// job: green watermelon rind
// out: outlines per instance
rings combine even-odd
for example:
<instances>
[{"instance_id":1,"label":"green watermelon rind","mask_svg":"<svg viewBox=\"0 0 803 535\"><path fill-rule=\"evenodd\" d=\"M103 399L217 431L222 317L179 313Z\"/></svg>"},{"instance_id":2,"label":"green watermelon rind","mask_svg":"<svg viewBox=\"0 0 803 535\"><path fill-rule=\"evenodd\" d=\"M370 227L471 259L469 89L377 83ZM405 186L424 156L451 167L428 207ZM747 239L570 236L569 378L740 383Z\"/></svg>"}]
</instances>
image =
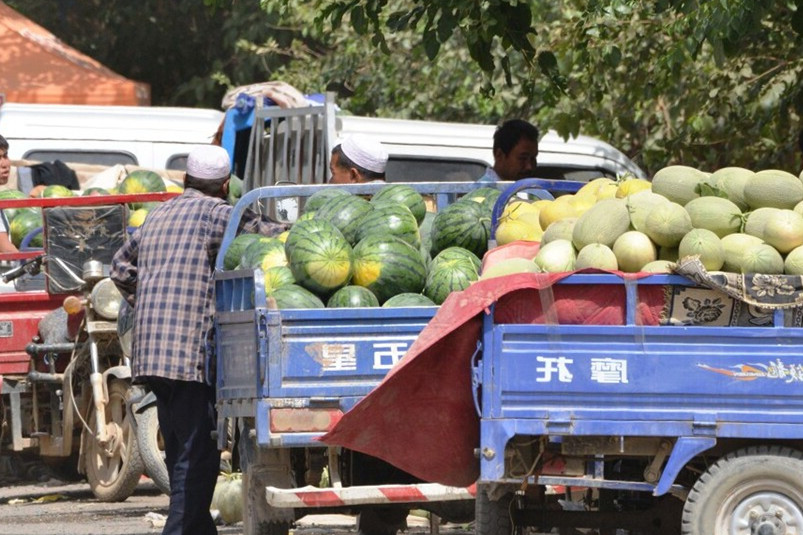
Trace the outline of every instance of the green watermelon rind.
<instances>
[{"instance_id":1,"label":"green watermelon rind","mask_svg":"<svg viewBox=\"0 0 803 535\"><path fill-rule=\"evenodd\" d=\"M356 241L358 242L371 235L391 235L402 239L415 247L419 247L421 243L418 224L412 212L403 204L378 204L374 209L363 216L359 223L356 234Z\"/></svg>"},{"instance_id":2,"label":"green watermelon rind","mask_svg":"<svg viewBox=\"0 0 803 535\"><path fill-rule=\"evenodd\" d=\"M231 270L235 269L240 265L242 256L248 245L259 238L260 234L250 233L247 233L236 236L235 238L230 244L224 255L224 270Z\"/></svg>"},{"instance_id":3,"label":"green watermelon rind","mask_svg":"<svg viewBox=\"0 0 803 535\"><path fill-rule=\"evenodd\" d=\"M431 238L432 242L431 252L434 256L448 247L456 246L468 249L480 259L487 250L490 233L491 212L479 203L469 200L459 200L437 213L432 224Z\"/></svg>"},{"instance_id":4,"label":"green watermelon rind","mask_svg":"<svg viewBox=\"0 0 803 535\"><path fill-rule=\"evenodd\" d=\"M327 220L340 230L351 246L357 244L357 233L360 227L360 221L374 208L370 202L358 196L349 194L345 196L337 196L329 198L319 207L315 211L315 219L320 219Z\"/></svg>"},{"instance_id":5,"label":"green watermelon rind","mask_svg":"<svg viewBox=\"0 0 803 535\"><path fill-rule=\"evenodd\" d=\"M278 309L303 309L326 308L323 302L317 295L303 287L296 284L289 284L276 289L266 297L272 297L276 303Z\"/></svg>"},{"instance_id":6,"label":"green watermelon rind","mask_svg":"<svg viewBox=\"0 0 803 535\"><path fill-rule=\"evenodd\" d=\"M426 213L426 206L423 196L410 186L399 184L389 184L384 186L373 195L370 202L377 206L384 204L403 205L409 209L415 218L418 225L422 223Z\"/></svg>"},{"instance_id":7,"label":"green watermelon rind","mask_svg":"<svg viewBox=\"0 0 803 535\"><path fill-rule=\"evenodd\" d=\"M375 295L367 288L355 285L347 285L335 292L328 300L326 304L326 308L354 308L379 307L379 302Z\"/></svg>"},{"instance_id":8,"label":"green watermelon rind","mask_svg":"<svg viewBox=\"0 0 803 535\"><path fill-rule=\"evenodd\" d=\"M351 283L367 287L376 295L380 303L399 293L419 293L423 290L426 280L426 267L418 249L397 237L374 235L366 238L358 243L354 248L354 275ZM374 279L368 280L376 265L380 266L378 276Z\"/></svg>"},{"instance_id":9,"label":"green watermelon rind","mask_svg":"<svg viewBox=\"0 0 803 535\"><path fill-rule=\"evenodd\" d=\"M428 297L419 293L410 293L408 292L395 295L383 303L382 307L390 308L401 307L412 307L427 306L427 307L438 306Z\"/></svg>"},{"instance_id":10,"label":"green watermelon rind","mask_svg":"<svg viewBox=\"0 0 803 535\"><path fill-rule=\"evenodd\" d=\"M292 227L285 243L285 251L290 269L298 284L309 290L321 295L329 295L350 282L353 269L353 256L352 247L341 232L333 224L320 220L308 220L297 224ZM334 281L327 281L314 271L315 263L322 261L334 261L341 262L348 262L348 269L344 277Z\"/></svg>"},{"instance_id":11,"label":"green watermelon rind","mask_svg":"<svg viewBox=\"0 0 803 535\"><path fill-rule=\"evenodd\" d=\"M344 196L350 195L350 193L332 185L328 185L318 190L308 197L306 199L304 204L303 213L314 212L325 202L331 197Z\"/></svg>"},{"instance_id":12,"label":"green watermelon rind","mask_svg":"<svg viewBox=\"0 0 803 535\"><path fill-rule=\"evenodd\" d=\"M478 270L470 259L466 258L442 263L439 267L430 270L427 276L425 287L423 293L438 305L441 305L452 292L462 291L469 287L471 283L478 280L479 276Z\"/></svg>"}]
</instances>

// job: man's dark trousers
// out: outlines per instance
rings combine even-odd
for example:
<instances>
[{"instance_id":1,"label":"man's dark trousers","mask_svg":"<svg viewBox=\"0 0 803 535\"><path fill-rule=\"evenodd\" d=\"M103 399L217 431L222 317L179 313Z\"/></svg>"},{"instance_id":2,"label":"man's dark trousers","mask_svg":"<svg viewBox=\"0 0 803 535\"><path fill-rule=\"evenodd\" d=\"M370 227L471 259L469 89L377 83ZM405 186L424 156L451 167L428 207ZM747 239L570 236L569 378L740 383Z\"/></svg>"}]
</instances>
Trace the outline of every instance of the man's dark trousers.
<instances>
[{"instance_id":1,"label":"man's dark trousers","mask_svg":"<svg viewBox=\"0 0 803 535\"><path fill-rule=\"evenodd\" d=\"M218 533L209 510L220 466L220 452L211 434L216 425L214 389L205 383L157 378L149 378L148 384L156 396L159 425L163 437L171 491L167 520L162 535L210 535Z\"/></svg>"}]
</instances>

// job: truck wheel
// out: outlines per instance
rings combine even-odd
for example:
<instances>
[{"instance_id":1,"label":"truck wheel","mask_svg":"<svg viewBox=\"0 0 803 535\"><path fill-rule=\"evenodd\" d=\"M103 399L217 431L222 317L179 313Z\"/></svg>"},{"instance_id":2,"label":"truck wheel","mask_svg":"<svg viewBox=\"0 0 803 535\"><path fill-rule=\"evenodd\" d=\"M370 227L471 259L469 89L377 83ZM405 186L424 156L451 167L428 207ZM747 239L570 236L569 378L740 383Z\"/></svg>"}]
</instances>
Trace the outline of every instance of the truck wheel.
<instances>
[{"instance_id":1,"label":"truck wheel","mask_svg":"<svg viewBox=\"0 0 803 535\"><path fill-rule=\"evenodd\" d=\"M363 510L358 514L356 524L357 530L359 535L396 535L398 531L407 528L406 520L409 511L406 509L379 507Z\"/></svg>"},{"instance_id":2,"label":"truck wheel","mask_svg":"<svg viewBox=\"0 0 803 535\"><path fill-rule=\"evenodd\" d=\"M106 429L109 440L105 445L100 444L93 435L85 430L84 435L86 451L85 460L85 471L92 492L99 500L107 502L116 502L125 500L133 493L143 472L143 464L135 437L127 417L127 399L130 387L126 381L111 380L108 385L108 401L105 408L107 425ZM94 425L94 407L89 412L87 422Z\"/></svg>"},{"instance_id":3,"label":"truck wheel","mask_svg":"<svg viewBox=\"0 0 803 535\"><path fill-rule=\"evenodd\" d=\"M803 523L803 453L786 447L776 446L761 446L738 450L720 459L700 476L688 496L684 506L682 518L682 535L708 535L712 534L747 535L753 534L772 535L783 535L789 533L798 533Z\"/></svg>"},{"instance_id":4,"label":"truck wheel","mask_svg":"<svg viewBox=\"0 0 803 535\"><path fill-rule=\"evenodd\" d=\"M170 495L170 487L169 476L166 465L164 449L158 421L158 411L154 404L138 416L137 441L145 472L152 480L158 489L165 494Z\"/></svg>"},{"instance_id":5,"label":"truck wheel","mask_svg":"<svg viewBox=\"0 0 803 535\"><path fill-rule=\"evenodd\" d=\"M513 493L505 493L497 500L492 500L488 494L488 489L483 486L479 486L476 497L475 508L475 515L476 533L479 535L508 535L513 532L513 523L511 517L510 511Z\"/></svg>"}]
</instances>

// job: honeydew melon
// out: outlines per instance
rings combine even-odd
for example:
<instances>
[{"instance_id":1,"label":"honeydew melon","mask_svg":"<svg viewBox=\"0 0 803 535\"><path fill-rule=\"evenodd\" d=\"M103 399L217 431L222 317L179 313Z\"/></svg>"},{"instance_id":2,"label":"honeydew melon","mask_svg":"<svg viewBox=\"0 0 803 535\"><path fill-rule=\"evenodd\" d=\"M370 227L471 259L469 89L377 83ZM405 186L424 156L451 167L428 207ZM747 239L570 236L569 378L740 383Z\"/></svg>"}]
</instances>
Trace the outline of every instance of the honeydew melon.
<instances>
[{"instance_id":1,"label":"honeydew melon","mask_svg":"<svg viewBox=\"0 0 803 535\"><path fill-rule=\"evenodd\" d=\"M699 183L709 175L695 168L682 165L671 165L658 170L654 175L652 181L652 191L665 197L671 201L683 206L693 199L699 197Z\"/></svg>"},{"instance_id":2,"label":"honeydew melon","mask_svg":"<svg viewBox=\"0 0 803 535\"><path fill-rule=\"evenodd\" d=\"M562 219L553 223L544 232L541 239L541 244L543 245L557 239L565 239L571 241L574 226L577 221L577 217L571 217Z\"/></svg>"},{"instance_id":3,"label":"honeydew melon","mask_svg":"<svg viewBox=\"0 0 803 535\"><path fill-rule=\"evenodd\" d=\"M803 275L803 246L799 246L789 252L786 257L784 263L784 273L790 275Z\"/></svg>"},{"instance_id":4,"label":"honeydew melon","mask_svg":"<svg viewBox=\"0 0 803 535\"><path fill-rule=\"evenodd\" d=\"M723 247L723 265L721 270L731 272L741 272L741 257L748 248L754 245L764 243L762 239L746 233L734 233L721 238L721 243Z\"/></svg>"},{"instance_id":5,"label":"honeydew melon","mask_svg":"<svg viewBox=\"0 0 803 535\"><path fill-rule=\"evenodd\" d=\"M779 170L763 170L756 173L746 181L744 188L744 197L747 204L754 209L765 207L772 207L786 209L793 209L803 198L803 181L790 173Z\"/></svg>"},{"instance_id":6,"label":"honeydew melon","mask_svg":"<svg viewBox=\"0 0 803 535\"><path fill-rule=\"evenodd\" d=\"M656 260L643 266L641 269L642 272L657 273L672 273L674 268L676 264L673 262L665 260Z\"/></svg>"},{"instance_id":7,"label":"honeydew melon","mask_svg":"<svg viewBox=\"0 0 803 535\"><path fill-rule=\"evenodd\" d=\"M616 257L620 270L627 272L639 272L644 265L657 259L657 251L655 245L646 234L639 231L629 231L622 234L615 242L612 249Z\"/></svg>"},{"instance_id":8,"label":"honeydew melon","mask_svg":"<svg viewBox=\"0 0 803 535\"><path fill-rule=\"evenodd\" d=\"M643 231L645 225L645 221L648 216L658 204L669 202L666 198L649 190L645 190L629 195L626 200L628 208L632 228L639 231Z\"/></svg>"},{"instance_id":9,"label":"honeydew melon","mask_svg":"<svg viewBox=\"0 0 803 535\"><path fill-rule=\"evenodd\" d=\"M626 200L612 198L599 201L586 212L580 215L574 226L572 234L572 242L578 250L591 243L601 243L611 247L618 237L628 230L630 226L630 217Z\"/></svg>"},{"instance_id":10,"label":"honeydew melon","mask_svg":"<svg viewBox=\"0 0 803 535\"><path fill-rule=\"evenodd\" d=\"M704 266L709 271L717 271L721 269L724 263L724 250L720 238L713 232L707 229L701 228L697 228L692 230L683 237L679 244L678 250L679 258L683 258L688 256L697 255Z\"/></svg>"},{"instance_id":11,"label":"honeydew melon","mask_svg":"<svg viewBox=\"0 0 803 535\"><path fill-rule=\"evenodd\" d=\"M769 207L763 207L747 213L743 229L744 233L761 238L764 242L763 236L764 228L769 220L780 215L781 209Z\"/></svg>"},{"instance_id":12,"label":"honeydew melon","mask_svg":"<svg viewBox=\"0 0 803 535\"><path fill-rule=\"evenodd\" d=\"M747 210L749 207L744 197L744 188L749 178L756 174L751 170L739 167L724 167L713 172L709 180L714 183L718 189L726 194L728 199L738 206L742 211Z\"/></svg>"},{"instance_id":13,"label":"honeydew melon","mask_svg":"<svg viewBox=\"0 0 803 535\"><path fill-rule=\"evenodd\" d=\"M519 273L536 273L541 271L538 265L532 260L518 257L514 257L499 261L486 269L480 275L479 280L482 280Z\"/></svg>"},{"instance_id":14,"label":"honeydew melon","mask_svg":"<svg viewBox=\"0 0 803 535\"><path fill-rule=\"evenodd\" d=\"M674 202L669 202L655 206L651 213L646 217L644 225L644 233L648 235L657 245L665 247L674 247L678 245L683 237L693 228L690 216L683 206Z\"/></svg>"},{"instance_id":15,"label":"honeydew melon","mask_svg":"<svg viewBox=\"0 0 803 535\"><path fill-rule=\"evenodd\" d=\"M618 262L613 250L608 246L598 243L593 243L585 246L578 252L575 263L575 269L594 268L606 270L619 270Z\"/></svg>"},{"instance_id":16,"label":"honeydew melon","mask_svg":"<svg viewBox=\"0 0 803 535\"><path fill-rule=\"evenodd\" d=\"M793 210L785 209L778 213L767 221L765 225L761 236L764 241L771 245L781 253L787 253L799 246L803 244L803 216Z\"/></svg>"},{"instance_id":17,"label":"honeydew melon","mask_svg":"<svg viewBox=\"0 0 803 535\"><path fill-rule=\"evenodd\" d=\"M540 247L539 251L534 260L541 270L547 272L560 272L571 271L575 269L576 253L571 241L568 240L558 239Z\"/></svg>"},{"instance_id":18,"label":"honeydew melon","mask_svg":"<svg viewBox=\"0 0 803 535\"><path fill-rule=\"evenodd\" d=\"M784 273L784 260L781 254L773 247L768 244L763 243L748 247L743 253L740 258L741 262L739 271L743 273L780 274Z\"/></svg>"},{"instance_id":19,"label":"honeydew melon","mask_svg":"<svg viewBox=\"0 0 803 535\"><path fill-rule=\"evenodd\" d=\"M710 230L720 237L740 231L742 223L742 212L736 204L729 200L721 197L706 196L693 199L684 206L690 217L693 227Z\"/></svg>"}]
</instances>

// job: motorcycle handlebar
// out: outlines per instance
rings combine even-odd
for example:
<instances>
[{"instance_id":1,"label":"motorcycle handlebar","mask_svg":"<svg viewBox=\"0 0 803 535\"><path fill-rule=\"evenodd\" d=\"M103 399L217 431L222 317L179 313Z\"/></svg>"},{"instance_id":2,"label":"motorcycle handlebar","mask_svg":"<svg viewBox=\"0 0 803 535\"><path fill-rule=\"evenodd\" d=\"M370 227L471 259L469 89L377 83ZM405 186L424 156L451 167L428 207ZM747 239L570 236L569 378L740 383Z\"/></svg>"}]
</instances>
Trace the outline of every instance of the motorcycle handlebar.
<instances>
[{"instance_id":1,"label":"motorcycle handlebar","mask_svg":"<svg viewBox=\"0 0 803 535\"><path fill-rule=\"evenodd\" d=\"M36 275L40 272L42 264L46 255L40 255L25 261L20 265L2 274L2 280L5 284L18 278L24 274Z\"/></svg>"}]
</instances>

